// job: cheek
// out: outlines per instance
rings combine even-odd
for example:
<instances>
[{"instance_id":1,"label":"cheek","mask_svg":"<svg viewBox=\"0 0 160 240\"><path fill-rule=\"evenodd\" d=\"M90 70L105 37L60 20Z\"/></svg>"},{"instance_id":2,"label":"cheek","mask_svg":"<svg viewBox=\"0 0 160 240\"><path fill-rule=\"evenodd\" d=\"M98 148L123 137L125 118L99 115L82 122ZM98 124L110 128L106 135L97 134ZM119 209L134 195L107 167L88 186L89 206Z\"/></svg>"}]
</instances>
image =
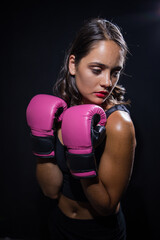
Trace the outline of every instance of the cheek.
<instances>
[{"instance_id":1,"label":"cheek","mask_svg":"<svg viewBox=\"0 0 160 240\"><path fill-rule=\"evenodd\" d=\"M119 79L118 79L114 81L113 82L113 86L115 87L117 84Z\"/></svg>"},{"instance_id":2,"label":"cheek","mask_svg":"<svg viewBox=\"0 0 160 240\"><path fill-rule=\"evenodd\" d=\"M112 84L114 88L117 84L119 80L119 76L118 78L112 80Z\"/></svg>"},{"instance_id":3,"label":"cheek","mask_svg":"<svg viewBox=\"0 0 160 240\"><path fill-rule=\"evenodd\" d=\"M118 80L114 80L112 83L112 87L111 92L113 91L117 84L119 79Z\"/></svg>"},{"instance_id":4,"label":"cheek","mask_svg":"<svg viewBox=\"0 0 160 240\"><path fill-rule=\"evenodd\" d=\"M84 72L83 72L76 75L76 81L77 87L83 87L84 89L82 90L86 90L85 89L86 88L91 88L95 83L94 78L93 80L93 75L88 71Z\"/></svg>"}]
</instances>

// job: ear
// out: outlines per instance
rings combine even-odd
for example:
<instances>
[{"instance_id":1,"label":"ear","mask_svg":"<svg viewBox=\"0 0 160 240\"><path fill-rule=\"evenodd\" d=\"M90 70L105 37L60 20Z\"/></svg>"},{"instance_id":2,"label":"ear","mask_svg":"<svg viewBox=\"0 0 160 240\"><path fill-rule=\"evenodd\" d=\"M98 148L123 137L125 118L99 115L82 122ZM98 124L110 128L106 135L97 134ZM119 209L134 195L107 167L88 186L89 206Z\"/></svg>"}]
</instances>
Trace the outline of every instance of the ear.
<instances>
[{"instance_id":1,"label":"ear","mask_svg":"<svg viewBox=\"0 0 160 240\"><path fill-rule=\"evenodd\" d=\"M69 71L71 75L75 75L76 73L75 60L75 56L74 55L70 55L69 60L69 64L68 68L69 66Z\"/></svg>"}]
</instances>

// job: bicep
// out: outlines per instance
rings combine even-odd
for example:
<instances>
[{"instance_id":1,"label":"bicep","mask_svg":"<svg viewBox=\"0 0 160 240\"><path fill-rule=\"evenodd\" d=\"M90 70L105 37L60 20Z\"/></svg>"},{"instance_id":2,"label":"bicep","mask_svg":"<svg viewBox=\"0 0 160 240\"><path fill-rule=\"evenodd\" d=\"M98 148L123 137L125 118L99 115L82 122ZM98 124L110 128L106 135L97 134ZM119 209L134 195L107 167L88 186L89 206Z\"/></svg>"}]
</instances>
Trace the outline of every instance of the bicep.
<instances>
[{"instance_id":1,"label":"bicep","mask_svg":"<svg viewBox=\"0 0 160 240\"><path fill-rule=\"evenodd\" d=\"M129 182L131 175L134 158L135 144L135 140L134 127L132 121L122 122L108 124L106 128L107 134L107 139L105 149L100 162L99 169L99 176L103 184L110 196L113 205L118 203Z\"/></svg>"}]
</instances>

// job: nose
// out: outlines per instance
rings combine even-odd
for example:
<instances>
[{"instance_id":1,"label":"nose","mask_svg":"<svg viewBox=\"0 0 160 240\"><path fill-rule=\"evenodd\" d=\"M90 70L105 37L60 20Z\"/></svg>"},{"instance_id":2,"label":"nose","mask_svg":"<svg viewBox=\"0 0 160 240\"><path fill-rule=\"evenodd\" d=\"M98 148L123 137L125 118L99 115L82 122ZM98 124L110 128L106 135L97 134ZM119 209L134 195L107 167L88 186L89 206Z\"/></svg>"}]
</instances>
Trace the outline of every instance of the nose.
<instances>
[{"instance_id":1,"label":"nose","mask_svg":"<svg viewBox=\"0 0 160 240\"><path fill-rule=\"evenodd\" d=\"M100 83L101 86L105 88L113 86L112 85L112 84L110 72L108 72L102 76Z\"/></svg>"}]
</instances>

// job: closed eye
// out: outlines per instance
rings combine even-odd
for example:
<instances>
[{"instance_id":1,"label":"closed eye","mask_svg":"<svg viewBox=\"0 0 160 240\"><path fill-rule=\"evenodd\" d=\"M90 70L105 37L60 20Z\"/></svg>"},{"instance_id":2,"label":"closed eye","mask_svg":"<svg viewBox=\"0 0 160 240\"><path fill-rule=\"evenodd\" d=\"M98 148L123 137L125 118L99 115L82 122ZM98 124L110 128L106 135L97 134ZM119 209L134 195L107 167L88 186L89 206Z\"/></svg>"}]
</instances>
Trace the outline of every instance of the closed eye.
<instances>
[{"instance_id":1,"label":"closed eye","mask_svg":"<svg viewBox=\"0 0 160 240\"><path fill-rule=\"evenodd\" d=\"M101 74L102 70L99 68L92 68L92 72L96 75L97 75Z\"/></svg>"}]
</instances>

